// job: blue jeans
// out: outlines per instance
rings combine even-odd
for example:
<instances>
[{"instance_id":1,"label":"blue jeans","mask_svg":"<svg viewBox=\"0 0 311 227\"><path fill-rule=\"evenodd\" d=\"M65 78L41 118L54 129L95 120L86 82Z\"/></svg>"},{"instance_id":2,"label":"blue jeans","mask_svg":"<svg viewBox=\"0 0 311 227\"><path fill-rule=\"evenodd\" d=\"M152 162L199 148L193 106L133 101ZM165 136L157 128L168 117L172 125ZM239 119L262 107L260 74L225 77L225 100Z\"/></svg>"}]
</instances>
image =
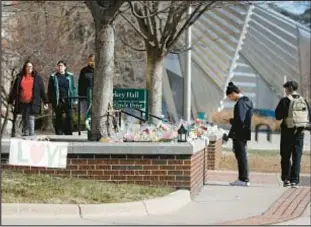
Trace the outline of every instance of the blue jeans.
<instances>
[{"instance_id":1,"label":"blue jeans","mask_svg":"<svg viewBox=\"0 0 311 227\"><path fill-rule=\"evenodd\" d=\"M24 103L22 103L20 104L22 117L23 126L22 130L23 134L23 136L34 136L35 134L35 117L32 113L32 104Z\"/></svg>"},{"instance_id":2,"label":"blue jeans","mask_svg":"<svg viewBox=\"0 0 311 227\"><path fill-rule=\"evenodd\" d=\"M281 158L281 167L282 171L281 176L282 181L288 180L292 183L294 183L298 184L300 179L301 160L303 151L304 135L304 131L303 133L302 129L296 131L293 129L282 129L281 134L280 152Z\"/></svg>"}]
</instances>

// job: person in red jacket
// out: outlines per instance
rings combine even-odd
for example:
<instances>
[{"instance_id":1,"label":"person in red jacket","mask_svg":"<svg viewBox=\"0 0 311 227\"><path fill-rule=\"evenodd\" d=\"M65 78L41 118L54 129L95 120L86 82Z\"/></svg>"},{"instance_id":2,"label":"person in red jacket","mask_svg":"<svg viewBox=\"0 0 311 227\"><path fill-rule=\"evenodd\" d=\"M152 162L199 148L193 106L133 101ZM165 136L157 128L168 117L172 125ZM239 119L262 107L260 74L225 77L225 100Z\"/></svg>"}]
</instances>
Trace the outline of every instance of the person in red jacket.
<instances>
[{"instance_id":1,"label":"person in red jacket","mask_svg":"<svg viewBox=\"0 0 311 227\"><path fill-rule=\"evenodd\" d=\"M23 126L22 130L23 132L23 136L35 136L35 116L40 113L41 109L41 100L45 103L44 108L47 109L48 105L47 106L48 101L44 86L42 79L33 68L33 64L29 61L26 61L21 72L17 76L12 89L10 93L8 103L10 105L14 104L14 115L22 114L22 118Z\"/></svg>"}]
</instances>

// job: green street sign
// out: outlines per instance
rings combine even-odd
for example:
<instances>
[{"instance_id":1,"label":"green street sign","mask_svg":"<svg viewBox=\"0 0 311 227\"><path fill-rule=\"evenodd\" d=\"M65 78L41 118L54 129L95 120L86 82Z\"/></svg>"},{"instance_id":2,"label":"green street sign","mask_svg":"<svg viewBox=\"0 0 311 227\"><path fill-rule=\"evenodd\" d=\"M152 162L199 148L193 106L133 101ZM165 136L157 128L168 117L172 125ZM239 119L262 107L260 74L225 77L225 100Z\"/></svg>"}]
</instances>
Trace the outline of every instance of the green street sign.
<instances>
[{"instance_id":1,"label":"green street sign","mask_svg":"<svg viewBox=\"0 0 311 227\"><path fill-rule=\"evenodd\" d=\"M119 89L113 89L113 100L116 101L134 101L145 102L146 100L146 90L142 89L123 89L117 88Z\"/></svg>"},{"instance_id":2,"label":"green street sign","mask_svg":"<svg viewBox=\"0 0 311 227\"><path fill-rule=\"evenodd\" d=\"M134 108L142 110L146 112L145 118L148 120L148 91L144 89L137 89L119 88L115 88L117 89L113 89L113 105L114 109L119 109Z\"/></svg>"}]
</instances>

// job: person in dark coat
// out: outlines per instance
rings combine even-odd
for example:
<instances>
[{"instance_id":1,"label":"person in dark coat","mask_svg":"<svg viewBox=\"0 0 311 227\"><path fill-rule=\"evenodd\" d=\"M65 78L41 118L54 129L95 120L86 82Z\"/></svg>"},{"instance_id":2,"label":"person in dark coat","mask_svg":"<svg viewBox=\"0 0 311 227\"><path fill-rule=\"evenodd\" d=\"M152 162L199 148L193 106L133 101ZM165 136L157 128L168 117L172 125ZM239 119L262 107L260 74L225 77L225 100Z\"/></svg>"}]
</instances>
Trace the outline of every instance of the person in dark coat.
<instances>
[{"instance_id":1,"label":"person in dark coat","mask_svg":"<svg viewBox=\"0 0 311 227\"><path fill-rule=\"evenodd\" d=\"M80 73L78 81L78 95L81 96L87 97L89 96L88 92L92 90L92 85L94 72L95 62L95 56L94 54L90 54L88 58L88 65L81 70ZM87 115L87 111L89 107L89 101L85 100L81 101L81 114Z\"/></svg>"},{"instance_id":2,"label":"person in dark coat","mask_svg":"<svg viewBox=\"0 0 311 227\"><path fill-rule=\"evenodd\" d=\"M303 151L304 137L304 132L308 125L305 127L297 127L291 128L286 124L286 120L289 116L289 112L290 102L289 96L291 96L295 99L302 97L297 93L298 87L298 83L295 81L287 81L283 86L285 90L286 96L281 99L278 104L275 110L275 116L277 120L282 120L281 127L280 153L281 157L281 178L283 182L283 186L286 187L290 186L294 188L298 187L300 175L301 160ZM309 106L306 100L304 100L309 113L309 119L305 120L311 122L311 111ZM291 162L291 157L292 159L292 165Z\"/></svg>"},{"instance_id":3,"label":"person in dark coat","mask_svg":"<svg viewBox=\"0 0 311 227\"><path fill-rule=\"evenodd\" d=\"M74 106L78 101L71 97L76 97L76 88L73 73L66 70L66 63L63 61L59 61L57 64L57 72L53 73L50 77L48 87L48 94L49 100L52 105L53 110L55 113L55 131L56 135L73 135L73 110ZM63 123L63 112L66 116L66 121Z\"/></svg>"},{"instance_id":4,"label":"person in dark coat","mask_svg":"<svg viewBox=\"0 0 311 227\"><path fill-rule=\"evenodd\" d=\"M48 99L45 92L44 84L42 79L33 68L33 64L29 61L25 61L22 71L18 74L16 78L12 89L9 96L8 104L10 105L14 104L14 117L18 114L22 114L23 130L23 136L35 136L35 116L41 112L41 101L45 102L44 108L47 109L48 107Z\"/></svg>"},{"instance_id":5,"label":"person in dark coat","mask_svg":"<svg viewBox=\"0 0 311 227\"><path fill-rule=\"evenodd\" d=\"M234 182L229 184L236 186L249 186L249 175L247 153L247 141L251 140L251 125L253 113L253 104L251 100L247 97L242 95L239 88L231 82L227 86L226 94L228 98L232 101L236 102L234 109L234 117L229 120L231 127L228 137L233 140L233 149L238 165L238 170L239 174L238 179Z\"/></svg>"}]
</instances>

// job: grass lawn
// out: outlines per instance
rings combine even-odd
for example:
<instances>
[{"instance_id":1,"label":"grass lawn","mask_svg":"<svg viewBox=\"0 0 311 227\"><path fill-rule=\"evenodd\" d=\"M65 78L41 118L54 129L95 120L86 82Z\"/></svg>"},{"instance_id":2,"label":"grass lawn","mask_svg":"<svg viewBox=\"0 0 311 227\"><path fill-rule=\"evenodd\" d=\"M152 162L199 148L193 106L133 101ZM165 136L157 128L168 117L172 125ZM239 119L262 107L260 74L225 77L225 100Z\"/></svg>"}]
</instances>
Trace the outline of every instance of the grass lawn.
<instances>
[{"instance_id":1,"label":"grass lawn","mask_svg":"<svg viewBox=\"0 0 311 227\"><path fill-rule=\"evenodd\" d=\"M269 151L261 150L249 150L248 155L249 165L250 171L257 172L271 172L269 173L275 172L279 173L281 171L280 164L280 156L279 151L273 150ZM237 170L237 163L233 152L229 150L224 150L220 163L220 170ZM302 155L301 169L301 173L306 174L311 174L311 159L310 153L306 153Z\"/></svg>"},{"instance_id":2,"label":"grass lawn","mask_svg":"<svg viewBox=\"0 0 311 227\"><path fill-rule=\"evenodd\" d=\"M112 203L136 201L164 196L174 191L174 189L166 187L153 187L124 184L116 184L90 180L86 180L71 178L61 178L45 175L38 175L24 174L6 170L2 170L2 203L40 203L75 204L85 204L90 203L94 204L103 203Z\"/></svg>"}]
</instances>

